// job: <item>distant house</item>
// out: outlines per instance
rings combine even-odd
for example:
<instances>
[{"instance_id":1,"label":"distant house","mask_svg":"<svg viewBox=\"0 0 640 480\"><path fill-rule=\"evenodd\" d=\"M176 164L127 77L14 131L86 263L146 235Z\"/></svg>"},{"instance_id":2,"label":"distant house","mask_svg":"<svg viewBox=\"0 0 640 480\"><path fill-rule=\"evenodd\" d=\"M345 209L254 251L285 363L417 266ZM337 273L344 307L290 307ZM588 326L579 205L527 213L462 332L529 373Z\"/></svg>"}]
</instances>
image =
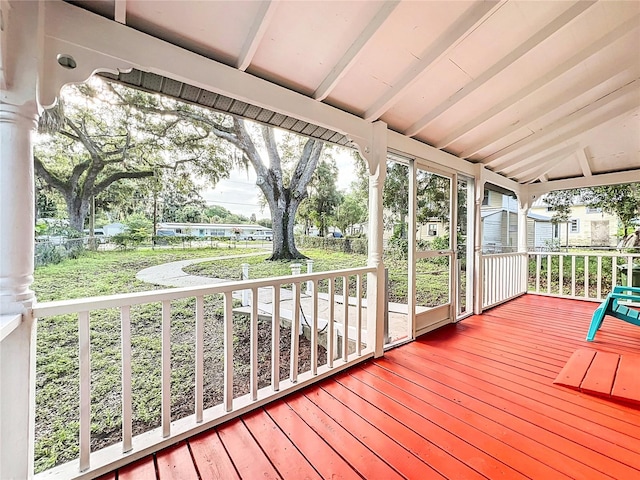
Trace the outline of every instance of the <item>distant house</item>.
<instances>
[{"instance_id":1,"label":"distant house","mask_svg":"<svg viewBox=\"0 0 640 480\"><path fill-rule=\"evenodd\" d=\"M122 223L117 222L115 223L111 223L103 226L102 229L105 236L109 237L122 233L125 229L125 225Z\"/></svg>"},{"instance_id":2,"label":"distant house","mask_svg":"<svg viewBox=\"0 0 640 480\"><path fill-rule=\"evenodd\" d=\"M619 222L616 216L606 213L601 210L588 207L583 203L576 201L571 210L570 217L568 222L553 225L553 238L558 239L561 245L576 247L615 247L618 242L618 236ZM543 197L534 203L530 211L535 214L553 216L553 209L547 205Z\"/></svg>"},{"instance_id":3,"label":"distant house","mask_svg":"<svg viewBox=\"0 0 640 480\"><path fill-rule=\"evenodd\" d=\"M517 251L518 241L518 207L516 199L512 197L499 192L486 189L481 210L483 246L483 253L501 253ZM532 250L539 250L548 247L553 240L558 238L553 225L549 216L530 211L527 216L527 249Z\"/></svg>"},{"instance_id":4,"label":"distant house","mask_svg":"<svg viewBox=\"0 0 640 480\"><path fill-rule=\"evenodd\" d=\"M273 235L272 229L256 224L216 224L194 223L180 223L165 222L157 224L157 230L170 231L177 235L193 236L198 237L209 237L236 238L244 240L271 240Z\"/></svg>"}]
</instances>

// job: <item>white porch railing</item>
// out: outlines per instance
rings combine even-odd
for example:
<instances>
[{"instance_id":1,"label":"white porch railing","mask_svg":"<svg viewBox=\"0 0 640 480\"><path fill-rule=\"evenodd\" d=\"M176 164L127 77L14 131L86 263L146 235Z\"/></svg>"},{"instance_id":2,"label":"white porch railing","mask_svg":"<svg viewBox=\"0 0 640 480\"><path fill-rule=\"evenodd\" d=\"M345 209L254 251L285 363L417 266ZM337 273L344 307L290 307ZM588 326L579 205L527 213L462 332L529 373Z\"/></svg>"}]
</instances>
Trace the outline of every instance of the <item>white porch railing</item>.
<instances>
[{"instance_id":1,"label":"white porch railing","mask_svg":"<svg viewBox=\"0 0 640 480\"><path fill-rule=\"evenodd\" d=\"M637 279L640 263L640 254L584 253L544 252L532 252L528 254L531 260L528 273L529 278L528 293L594 301L601 301L611 290L614 285L633 286L634 270Z\"/></svg>"},{"instance_id":2,"label":"white porch railing","mask_svg":"<svg viewBox=\"0 0 640 480\"><path fill-rule=\"evenodd\" d=\"M374 351L369 343L376 333L370 331L362 338L361 292L365 275L375 273L374 267L359 268L303 275L224 283L201 287L170 289L38 304L32 310L33 317L42 318L65 314L77 314L79 335L80 409L79 459L41 473L37 478L87 478L97 476L196 433L223 422L372 356ZM90 320L92 311L119 308L121 323L122 425L122 440L118 443L91 453L91 414ZM131 306L161 303L161 388L161 427L135 436L132 433L132 410ZM177 420L171 418L171 329L172 301L195 297L195 332L195 357L194 414ZM223 317L224 387L222 404L204 409L204 320L205 296L221 294L224 300ZM251 290L250 332L250 378L248 394L234 399L233 342L233 292ZM258 387L258 288L272 291L271 378L271 386ZM291 300L294 307L291 328L290 374L288 379L280 381L280 304L282 287L291 284ZM300 327L301 286L310 281L313 287L309 292L312 314L304 315L310 320L311 364L309 371L298 374L298 354ZM327 328L326 365L318 366L318 282L328 280L324 298L328 298L328 314L324 314ZM355 278L357 300L354 306L343 300L342 307L336 308L335 280L341 278L343 285L342 298L349 298L349 278ZM336 331L346 332L354 326L357 333L356 347L349 350L349 341L343 341L339 352L335 345ZM350 320L350 310L358 309Z\"/></svg>"},{"instance_id":3,"label":"white porch railing","mask_svg":"<svg viewBox=\"0 0 640 480\"><path fill-rule=\"evenodd\" d=\"M526 279L526 271L527 253L505 253L507 254L482 255L483 289L483 297L482 308L486 309L516 297L526 292L527 288Z\"/></svg>"}]
</instances>

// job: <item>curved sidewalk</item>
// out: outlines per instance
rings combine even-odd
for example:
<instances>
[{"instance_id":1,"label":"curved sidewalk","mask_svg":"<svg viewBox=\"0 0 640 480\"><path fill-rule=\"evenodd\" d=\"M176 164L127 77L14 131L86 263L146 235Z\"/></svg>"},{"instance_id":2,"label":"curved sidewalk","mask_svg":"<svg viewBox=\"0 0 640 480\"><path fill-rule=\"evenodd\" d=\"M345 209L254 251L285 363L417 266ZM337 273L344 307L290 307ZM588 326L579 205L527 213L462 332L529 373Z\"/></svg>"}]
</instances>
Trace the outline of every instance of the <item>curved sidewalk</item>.
<instances>
[{"instance_id":1,"label":"curved sidewalk","mask_svg":"<svg viewBox=\"0 0 640 480\"><path fill-rule=\"evenodd\" d=\"M184 272L182 269L190 265L210 261L257 256L266 254L264 252L257 252L253 253L200 258L171 262L147 268L140 271L135 275L138 280L153 284L171 287L183 287L207 285L229 281L228 279L224 279L193 275Z\"/></svg>"}]
</instances>

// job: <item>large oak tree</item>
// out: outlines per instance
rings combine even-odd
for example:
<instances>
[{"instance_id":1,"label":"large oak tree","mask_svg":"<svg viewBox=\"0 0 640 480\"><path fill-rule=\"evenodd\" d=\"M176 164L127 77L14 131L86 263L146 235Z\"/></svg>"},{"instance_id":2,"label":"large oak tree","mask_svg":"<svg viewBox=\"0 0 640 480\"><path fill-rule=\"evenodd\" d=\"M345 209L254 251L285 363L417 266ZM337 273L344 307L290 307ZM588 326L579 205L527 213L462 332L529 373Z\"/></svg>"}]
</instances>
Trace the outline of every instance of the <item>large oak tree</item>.
<instances>
[{"instance_id":1,"label":"large oak tree","mask_svg":"<svg viewBox=\"0 0 640 480\"><path fill-rule=\"evenodd\" d=\"M195 173L213 183L225 176L233 164L228 149L217 137L193 124L183 124L176 119L157 116L153 118L147 116L133 104L123 103L117 92L125 87L113 86L106 89L103 81L93 78L88 84L66 87L58 106L43 113L40 122L40 132L44 134L36 146L34 154L35 173L50 186L59 192L65 200L70 226L81 231L93 197L125 179L141 179L152 176L175 179L175 183L189 183Z\"/></svg>"}]
</instances>

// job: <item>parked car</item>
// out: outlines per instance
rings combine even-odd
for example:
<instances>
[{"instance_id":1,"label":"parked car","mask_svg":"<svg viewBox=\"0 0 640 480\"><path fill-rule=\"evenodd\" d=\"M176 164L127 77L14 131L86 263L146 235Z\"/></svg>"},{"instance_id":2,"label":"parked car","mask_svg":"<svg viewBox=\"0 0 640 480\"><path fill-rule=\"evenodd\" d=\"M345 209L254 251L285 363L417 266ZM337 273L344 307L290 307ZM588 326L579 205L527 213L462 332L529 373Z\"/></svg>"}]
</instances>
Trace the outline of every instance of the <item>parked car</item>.
<instances>
[{"instance_id":1,"label":"parked car","mask_svg":"<svg viewBox=\"0 0 640 480\"><path fill-rule=\"evenodd\" d=\"M328 238L342 238L343 236L341 232L339 232L333 231L335 232L331 232L325 237Z\"/></svg>"}]
</instances>

